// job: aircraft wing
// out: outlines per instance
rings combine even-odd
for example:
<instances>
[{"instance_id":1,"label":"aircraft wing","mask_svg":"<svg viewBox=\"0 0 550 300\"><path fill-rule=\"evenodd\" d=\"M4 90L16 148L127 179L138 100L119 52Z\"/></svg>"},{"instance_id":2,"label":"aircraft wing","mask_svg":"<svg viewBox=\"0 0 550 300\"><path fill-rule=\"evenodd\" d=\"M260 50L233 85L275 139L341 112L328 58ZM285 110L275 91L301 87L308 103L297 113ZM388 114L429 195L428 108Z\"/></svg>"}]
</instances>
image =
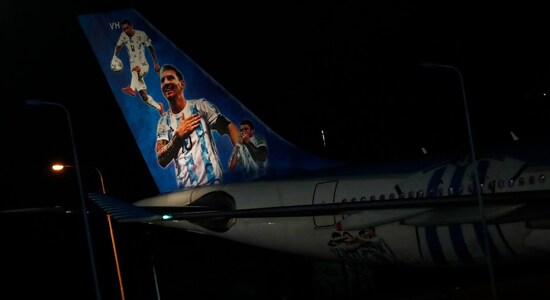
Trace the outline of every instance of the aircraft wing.
<instances>
[{"instance_id":1,"label":"aircraft wing","mask_svg":"<svg viewBox=\"0 0 550 300\"><path fill-rule=\"evenodd\" d=\"M411 199L402 199L375 201L285 206L243 209L223 207L204 206L160 207L139 207L103 194L90 194L90 199L120 222L151 222L169 220L181 220L196 221L225 218L250 218L295 217L342 214L348 215L337 225L346 230L371 226L376 226L392 222L399 221L407 225L423 226L434 225L447 225L456 223L479 222L484 216L486 223L537 220L550 218L550 204L546 201L550 195L550 191L530 191L522 192L487 194L482 195L484 214L481 214L479 198L475 195L444 197L431 197Z\"/></svg>"}]
</instances>

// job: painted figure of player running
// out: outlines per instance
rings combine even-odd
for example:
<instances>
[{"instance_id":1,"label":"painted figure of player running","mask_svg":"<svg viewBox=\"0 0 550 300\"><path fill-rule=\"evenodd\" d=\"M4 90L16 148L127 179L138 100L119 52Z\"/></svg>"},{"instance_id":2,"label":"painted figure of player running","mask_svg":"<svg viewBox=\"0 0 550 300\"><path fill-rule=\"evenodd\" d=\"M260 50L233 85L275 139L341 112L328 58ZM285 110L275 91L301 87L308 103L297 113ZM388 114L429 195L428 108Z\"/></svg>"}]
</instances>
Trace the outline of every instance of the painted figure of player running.
<instances>
[{"instance_id":1,"label":"painted figure of player running","mask_svg":"<svg viewBox=\"0 0 550 300\"><path fill-rule=\"evenodd\" d=\"M137 91L143 101L152 107L158 110L162 116L163 110L162 103L154 100L152 96L148 95L144 78L147 74L149 70L149 64L145 55L145 48L148 48L154 63L154 69L157 74L160 70L156 53L151 40L147 34L143 31L134 29L133 24L128 20L123 20L121 23L122 32L115 46L113 59L117 58L122 47L125 45L128 55L131 73L131 82L129 86L122 88L123 92L131 96L135 96Z\"/></svg>"}]
</instances>

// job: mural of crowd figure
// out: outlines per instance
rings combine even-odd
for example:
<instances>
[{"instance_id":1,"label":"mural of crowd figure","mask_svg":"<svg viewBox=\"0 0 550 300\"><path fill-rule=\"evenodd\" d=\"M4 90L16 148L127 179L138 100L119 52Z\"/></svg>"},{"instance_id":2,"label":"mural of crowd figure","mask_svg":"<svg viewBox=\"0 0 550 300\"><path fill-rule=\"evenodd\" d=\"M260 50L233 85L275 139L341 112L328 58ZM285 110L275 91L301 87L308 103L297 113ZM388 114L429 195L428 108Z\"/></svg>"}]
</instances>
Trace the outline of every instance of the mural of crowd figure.
<instances>
[{"instance_id":1,"label":"mural of crowd figure","mask_svg":"<svg viewBox=\"0 0 550 300\"><path fill-rule=\"evenodd\" d=\"M358 259L375 263L387 263L389 262L398 263L399 260L390 248L381 237L377 236L374 227L368 227L358 231L357 235L354 235L347 231L342 233L338 232L333 232L329 241L328 244L331 248L331 250L337 257L348 257L351 259Z\"/></svg>"}]
</instances>

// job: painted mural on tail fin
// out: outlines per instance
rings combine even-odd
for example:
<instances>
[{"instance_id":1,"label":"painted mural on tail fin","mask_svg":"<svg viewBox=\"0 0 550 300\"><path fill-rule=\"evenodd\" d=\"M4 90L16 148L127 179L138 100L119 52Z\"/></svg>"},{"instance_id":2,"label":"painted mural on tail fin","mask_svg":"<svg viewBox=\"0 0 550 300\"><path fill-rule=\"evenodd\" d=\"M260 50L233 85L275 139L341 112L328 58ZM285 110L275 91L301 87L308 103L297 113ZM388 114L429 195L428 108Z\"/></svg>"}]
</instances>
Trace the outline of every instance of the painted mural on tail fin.
<instances>
[{"instance_id":1,"label":"painted mural on tail fin","mask_svg":"<svg viewBox=\"0 0 550 300\"><path fill-rule=\"evenodd\" d=\"M282 138L258 118L135 10L130 9L94 14L80 15L78 19L107 81L158 188L161 193L199 186L252 180L267 177L273 177L338 165L338 163L309 154Z\"/></svg>"}]
</instances>

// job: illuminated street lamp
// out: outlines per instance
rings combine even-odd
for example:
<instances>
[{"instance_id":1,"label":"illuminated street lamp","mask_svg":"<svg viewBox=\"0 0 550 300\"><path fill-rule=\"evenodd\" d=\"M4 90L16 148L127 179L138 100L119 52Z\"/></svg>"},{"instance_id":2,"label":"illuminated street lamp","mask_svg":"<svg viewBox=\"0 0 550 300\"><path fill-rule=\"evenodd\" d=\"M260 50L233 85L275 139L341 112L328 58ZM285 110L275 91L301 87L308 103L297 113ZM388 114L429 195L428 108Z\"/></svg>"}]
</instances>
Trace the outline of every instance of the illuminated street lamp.
<instances>
[{"instance_id":1,"label":"illuminated street lamp","mask_svg":"<svg viewBox=\"0 0 550 300\"><path fill-rule=\"evenodd\" d=\"M110 214L107 214L107 218L110 232L111 239L114 255L117 272L119 284L122 300L126 299L125 298L124 290L122 280L121 274L118 257L117 253L115 240L113 231L112 226L111 218ZM52 165L52 170L56 172L61 172L65 168L72 168L76 167L72 165L57 164ZM95 170L99 176L99 178L101 183L102 193L106 195L106 191L102 174L98 168L94 167L85 167L90 168Z\"/></svg>"},{"instance_id":2,"label":"illuminated street lamp","mask_svg":"<svg viewBox=\"0 0 550 300\"><path fill-rule=\"evenodd\" d=\"M101 298L95 260L88 217L83 188L79 164L79 160L78 160L73 130L70 114L67 108L63 105L59 103L55 102L48 102L36 100L27 100L25 104L37 106L46 105L51 106L55 106L59 107L63 109L65 113L67 118L71 141L72 146L74 163L76 171L78 184L80 193L81 206L82 212L85 228L90 258L91 267L96 293L96 298L100 300Z\"/></svg>"},{"instance_id":3,"label":"illuminated street lamp","mask_svg":"<svg viewBox=\"0 0 550 300\"><path fill-rule=\"evenodd\" d=\"M75 168L75 166L73 165L59 164L56 164L52 165L52 170L57 172L61 172L64 168ZM102 174L98 168L92 167L83 167L93 169L98 173L100 180L102 191L103 194L106 194L105 185L104 187L104 182Z\"/></svg>"}]
</instances>

